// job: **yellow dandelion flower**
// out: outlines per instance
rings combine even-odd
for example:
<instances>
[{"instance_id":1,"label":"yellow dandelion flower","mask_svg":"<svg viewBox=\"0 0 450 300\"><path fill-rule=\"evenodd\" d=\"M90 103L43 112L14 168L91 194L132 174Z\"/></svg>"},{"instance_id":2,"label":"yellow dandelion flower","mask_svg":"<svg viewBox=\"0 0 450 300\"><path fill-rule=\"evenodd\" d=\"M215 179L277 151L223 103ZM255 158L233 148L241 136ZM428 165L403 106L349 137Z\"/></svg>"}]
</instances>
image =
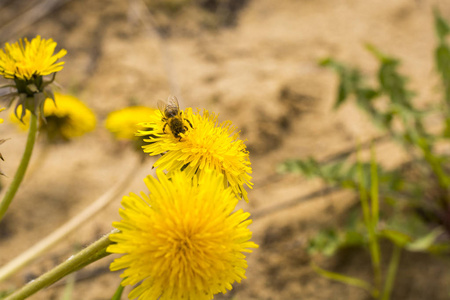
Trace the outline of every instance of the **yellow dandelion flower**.
<instances>
[{"instance_id":1,"label":"yellow dandelion flower","mask_svg":"<svg viewBox=\"0 0 450 300\"><path fill-rule=\"evenodd\" d=\"M54 55L55 48L57 44L51 39L42 39L38 36L30 41L26 37L23 41L21 38L18 42L12 44L6 43L4 50L0 48L0 74L6 78L13 79L18 78L26 81L31 79L35 76L42 76L51 74L59 71L63 69L64 62L56 62L61 58L66 55L67 51L63 49Z\"/></svg>"},{"instance_id":2,"label":"yellow dandelion flower","mask_svg":"<svg viewBox=\"0 0 450 300\"><path fill-rule=\"evenodd\" d=\"M48 99L45 101L44 108L44 115L46 120L40 122L39 130L45 132L47 137L50 142L67 141L75 137L81 136L95 129L96 123L96 117L90 108L74 96L57 93L55 93L55 99L56 105L52 100ZM17 124L23 129L27 129L29 124L30 112L27 110L22 123L17 117L13 111L10 116L11 121ZM19 116L21 113L21 108L19 108Z\"/></svg>"},{"instance_id":3,"label":"yellow dandelion flower","mask_svg":"<svg viewBox=\"0 0 450 300\"><path fill-rule=\"evenodd\" d=\"M5 110L7 108L0 108L0 112ZM4 122L4 121L1 117L0 120L0 124Z\"/></svg>"},{"instance_id":4,"label":"yellow dandelion flower","mask_svg":"<svg viewBox=\"0 0 450 300\"><path fill-rule=\"evenodd\" d=\"M243 141L239 139L239 134L229 121L219 124L216 115L207 111L193 113L191 108L186 108L181 115L185 129L185 133L178 133L179 137L172 133L170 127L163 119L163 113L156 109L151 121L141 124L150 130L140 130L138 135L150 135L149 139L144 139L145 142L150 142L150 144L143 146L144 152L154 155L163 154L153 166L168 170L169 174L178 170L184 170L190 176L199 175L206 169L213 169L224 174L226 183L230 186L237 197L249 200L244 185L252 189L251 176L252 171L248 152Z\"/></svg>"},{"instance_id":5,"label":"yellow dandelion flower","mask_svg":"<svg viewBox=\"0 0 450 300\"><path fill-rule=\"evenodd\" d=\"M111 112L108 116L105 122L105 127L113 134L116 139L121 140L137 140L136 133L142 127L138 125L140 123L150 121L150 117L153 113L155 109L143 106L131 106L115 111Z\"/></svg>"},{"instance_id":6,"label":"yellow dandelion flower","mask_svg":"<svg viewBox=\"0 0 450 300\"><path fill-rule=\"evenodd\" d=\"M150 192L149 195L141 193L142 198L132 193L122 199L124 209L120 209L121 221L112 223L121 232L111 235L110 239L115 243L107 248L107 252L125 254L110 264L111 271L125 269L121 277L125 278L122 283L123 286L140 284L129 293L129 299L156 300L193 299L197 300L212 299L214 294L223 293L232 289L233 282L239 282L244 278L247 264L244 252L253 252L248 248L258 248L256 244L250 241L252 234L247 227L252 221L248 220L249 214L240 210L233 212L238 201L230 188L225 188L223 184L223 175L209 169L199 177L190 178L183 172L174 172L171 179L161 171L157 171L157 179L149 176L144 180Z\"/></svg>"}]
</instances>

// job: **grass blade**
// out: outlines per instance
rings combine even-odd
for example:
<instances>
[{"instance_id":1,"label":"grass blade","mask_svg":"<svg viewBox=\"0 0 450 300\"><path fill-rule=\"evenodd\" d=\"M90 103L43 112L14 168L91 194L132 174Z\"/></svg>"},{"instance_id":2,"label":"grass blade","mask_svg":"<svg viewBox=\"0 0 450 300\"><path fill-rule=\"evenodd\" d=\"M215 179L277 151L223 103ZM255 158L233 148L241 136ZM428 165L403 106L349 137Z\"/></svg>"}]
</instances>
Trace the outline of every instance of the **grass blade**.
<instances>
[{"instance_id":1,"label":"grass blade","mask_svg":"<svg viewBox=\"0 0 450 300\"><path fill-rule=\"evenodd\" d=\"M316 272L320 275L326 278L336 281L349 285L360 288L365 290L370 294L375 297L377 293L371 284L363 280L356 278L337 273L325 270L319 267L313 262L312 261L312 265L311 265L315 272Z\"/></svg>"}]
</instances>

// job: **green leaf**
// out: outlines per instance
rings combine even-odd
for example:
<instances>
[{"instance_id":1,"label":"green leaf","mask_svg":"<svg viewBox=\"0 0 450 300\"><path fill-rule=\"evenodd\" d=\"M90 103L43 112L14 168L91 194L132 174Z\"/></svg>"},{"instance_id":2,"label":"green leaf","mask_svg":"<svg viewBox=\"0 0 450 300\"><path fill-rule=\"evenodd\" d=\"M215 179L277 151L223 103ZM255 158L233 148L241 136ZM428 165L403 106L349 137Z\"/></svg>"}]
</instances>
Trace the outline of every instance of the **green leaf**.
<instances>
[{"instance_id":1,"label":"green leaf","mask_svg":"<svg viewBox=\"0 0 450 300\"><path fill-rule=\"evenodd\" d=\"M448 242L444 243L436 243L432 245L427 249L429 253L440 255L446 254L447 256L450 252L450 243Z\"/></svg>"},{"instance_id":2,"label":"green leaf","mask_svg":"<svg viewBox=\"0 0 450 300\"><path fill-rule=\"evenodd\" d=\"M358 185L358 172L355 163L346 163L342 161L321 163L312 158L302 160L300 159L293 159L287 160L279 165L277 168L278 172L283 174L288 173L297 173L309 178L319 178L330 184L340 185L343 188L356 189ZM397 191L403 188L403 180L401 175L397 170L389 171L384 170L381 166L377 166L377 171L380 187L388 191ZM363 185L365 189L369 189L371 180L371 166L367 163L362 163L363 173Z\"/></svg>"},{"instance_id":3,"label":"green leaf","mask_svg":"<svg viewBox=\"0 0 450 300\"><path fill-rule=\"evenodd\" d=\"M444 137L449 138L450 138L450 118L447 118L445 121L445 126L442 134L443 134Z\"/></svg>"},{"instance_id":4,"label":"green leaf","mask_svg":"<svg viewBox=\"0 0 450 300\"><path fill-rule=\"evenodd\" d=\"M441 41L445 39L446 35L450 33L450 27L446 21L441 17L440 12L436 9L435 8L434 13L435 29L438 36L438 37Z\"/></svg>"},{"instance_id":5,"label":"green leaf","mask_svg":"<svg viewBox=\"0 0 450 300\"><path fill-rule=\"evenodd\" d=\"M359 89L357 95L358 101L370 102L373 99L379 96L379 91L375 90L371 88L361 88L363 89Z\"/></svg>"},{"instance_id":6,"label":"green leaf","mask_svg":"<svg viewBox=\"0 0 450 300\"><path fill-rule=\"evenodd\" d=\"M345 232L345 237L341 247L347 247L362 246L367 244L366 238L365 238L363 234L357 231L353 230L349 230Z\"/></svg>"},{"instance_id":7,"label":"green leaf","mask_svg":"<svg viewBox=\"0 0 450 300\"><path fill-rule=\"evenodd\" d=\"M440 73L443 79L450 79L450 51L449 47L445 44L441 44L436 48L435 53L435 61L437 69Z\"/></svg>"},{"instance_id":8,"label":"green leaf","mask_svg":"<svg viewBox=\"0 0 450 300\"><path fill-rule=\"evenodd\" d=\"M378 232L379 236L386 238L390 240L395 244L400 247L403 247L410 242L411 242L412 238L410 236L398 231L389 229L385 229Z\"/></svg>"},{"instance_id":9,"label":"green leaf","mask_svg":"<svg viewBox=\"0 0 450 300\"><path fill-rule=\"evenodd\" d=\"M397 71L397 67L399 66L399 61L394 59L390 59L384 61L380 67L378 73L379 81L382 89L388 96L389 94L390 99L393 104L400 104L404 106L408 107L407 102L406 103L408 97L407 92L405 86L406 79L400 75Z\"/></svg>"},{"instance_id":10,"label":"green leaf","mask_svg":"<svg viewBox=\"0 0 450 300\"><path fill-rule=\"evenodd\" d=\"M369 293L374 296L378 296L378 291L373 288L371 284L363 280L338 273L333 272L325 270L319 267L318 267L313 261L311 265L315 272L316 272L320 275L326 278L340 282L349 285L361 288L365 290Z\"/></svg>"},{"instance_id":11,"label":"green leaf","mask_svg":"<svg viewBox=\"0 0 450 300\"><path fill-rule=\"evenodd\" d=\"M365 43L365 48L375 57L381 62L384 62L389 60L390 59L377 48L372 44L368 43L366 45Z\"/></svg>"},{"instance_id":12,"label":"green leaf","mask_svg":"<svg viewBox=\"0 0 450 300\"><path fill-rule=\"evenodd\" d=\"M332 67L332 66L334 62L334 60L328 57L323 59L322 59L318 61L319 66L326 67Z\"/></svg>"},{"instance_id":13,"label":"green leaf","mask_svg":"<svg viewBox=\"0 0 450 300\"><path fill-rule=\"evenodd\" d=\"M339 249L340 245L340 239L338 234L336 230L332 229L328 229L321 231L308 241L307 251L310 255L318 253L322 254L328 257L334 255L337 250Z\"/></svg>"},{"instance_id":14,"label":"green leaf","mask_svg":"<svg viewBox=\"0 0 450 300\"><path fill-rule=\"evenodd\" d=\"M388 270L386 276L384 288L381 296L381 300L389 300L391 295L391 294L394 284L397 272L400 261L400 256L402 248L397 245L398 246L394 246L393 252L389 263Z\"/></svg>"},{"instance_id":15,"label":"green leaf","mask_svg":"<svg viewBox=\"0 0 450 300\"><path fill-rule=\"evenodd\" d=\"M444 89L446 106L450 105L450 49L445 41L441 41L435 51L435 60L436 68L440 75Z\"/></svg>"},{"instance_id":16,"label":"green leaf","mask_svg":"<svg viewBox=\"0 0 450 300\"><path fill-rule=\"evenodd\" d=\"M338 88L338 93L336 99L336 101L333 108L336 109L340 107L344 102L347 98L348 95L351 91L349 89L348 83L345 81L341 79L341 81Z\"/></svg>"},{"instance_id":17,"label":"green leaf","mask_svg":"<svg viewBox=\"0 0 450 300\"><path fill-rule=\"evenodd\" d=\"M436 241L437 237L443 233L443 229L439 228L436 228L436 229L430 232L426 235L413 241L413 242L408 243L405 248L410 251L417 252L427 251L433 244Z\"/></svg>"},{"instance_id":18,"label":"green leaf","mask_svg":"<svg viewBox=\"0 0 450 300\"><path fill-rule=\"evenodd\" d=\"M350 95L356 92L360 87L362 82L362 78L361 74L359 70L355 69L348 68L341 64L330 58L328 58L321 61L320 64L322 66L332 68L338 75L340 80L335 104L334 105L334 109L338 108L348 99Z\"/></svg>"}]
</instances>

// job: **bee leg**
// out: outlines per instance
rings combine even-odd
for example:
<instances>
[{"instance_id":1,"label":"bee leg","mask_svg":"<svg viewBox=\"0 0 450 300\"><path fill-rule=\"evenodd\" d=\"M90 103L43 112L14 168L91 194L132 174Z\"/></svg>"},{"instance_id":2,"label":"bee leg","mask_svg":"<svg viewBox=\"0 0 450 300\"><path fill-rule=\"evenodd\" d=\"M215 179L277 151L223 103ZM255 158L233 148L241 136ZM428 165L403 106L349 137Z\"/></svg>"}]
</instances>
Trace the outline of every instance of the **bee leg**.
<instances>
[{"instance_id":1,"label":"bee leg","mask_svg":"<svg viewBox=\"0 0 450 300\"><path fill-rule=\"evenodd\" d=\"M183 119L186 121L187 121L191 128L193 129L193 127L191 123L188 119ZM189 129L185 126L187 130Z\"/></svg>"},{"instance_id":2,"label":"bee leg","mask_svg":"<svg viewBox=\"0 0 450 300\"><path fill-rule=\"evenodd\" d=\"M165 129L168 124L169 123L165 123L164 127L163 128L163 132L165 135L165 132L166 134Z\"/></svg>"}]
</instances>

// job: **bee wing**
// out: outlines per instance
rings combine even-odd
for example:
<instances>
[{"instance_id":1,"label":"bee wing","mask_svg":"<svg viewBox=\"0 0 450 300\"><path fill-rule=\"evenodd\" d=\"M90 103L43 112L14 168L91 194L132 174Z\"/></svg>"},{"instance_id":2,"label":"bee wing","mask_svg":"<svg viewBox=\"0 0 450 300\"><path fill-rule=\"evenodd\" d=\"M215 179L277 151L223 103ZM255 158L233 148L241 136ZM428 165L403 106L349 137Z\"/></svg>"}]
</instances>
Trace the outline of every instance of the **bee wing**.
<instances>
[{"instance_id":1,"label":"bee wing","mask_svg":"<svg viewBox=\"0 0 450 300\"><path fill-rule=\"evenodd\" d=\"M174 96L169 96L167 102L167 106L172 108L176 108L178 112L179 108L179 104L178 99Z\"/></svg>"},{"instance_id":2,"label":"bee wing","mask_svg":"<svg viewBox=\"0 0 450 300\"><path fill-rule=\"evenodd\" d=\"M165 115L165 109L167 105L168 104L164 101L162 100L157 100L157 106L160 111L161 112L164 117Z\"/></svg>"}]
</instances>

